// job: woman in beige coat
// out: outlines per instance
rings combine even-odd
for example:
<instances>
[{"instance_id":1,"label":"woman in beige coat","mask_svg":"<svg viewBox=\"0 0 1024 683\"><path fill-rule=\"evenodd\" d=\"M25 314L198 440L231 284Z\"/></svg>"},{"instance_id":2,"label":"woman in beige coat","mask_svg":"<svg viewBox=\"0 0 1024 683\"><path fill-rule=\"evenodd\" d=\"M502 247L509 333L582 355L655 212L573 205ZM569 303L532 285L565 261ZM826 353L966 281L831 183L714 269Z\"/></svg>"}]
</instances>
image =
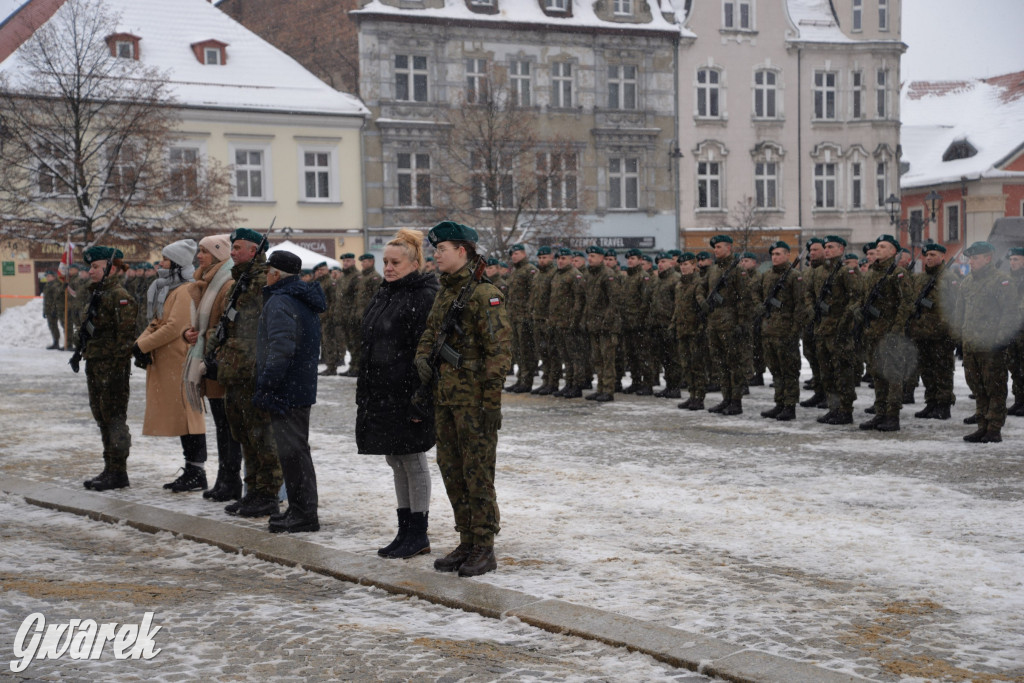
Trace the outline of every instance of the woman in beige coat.
<instances>
[{"instance_id":1,"label":"woman in beige coat","mask_svg":"<svg viewBox=\"0 0 1024 683\"><path fill-rule=\"evenodd\" d=\"M185 285L192 281L194 259L197 247L194 240L188 239L175 242L165 247L157 278L149 288L147 302L150 324L138 339L133 350L138 365L147 366L146 399L143 434L150 436L180 436L185 462L183 472L176 480L164 485L165 489L180 492L206 489L205 462L207 457L204 414L188 404L182 379L188 347L182 335L191 325L192 300Z\"/></svg>"},{"instance_id":2,"label":"woman in beige coat","mask_svg":"<svg viewBox=\"0 0 1024 683\"><path fill-rule=\"evenodd\" d=\"M183 336L190 345L184 376L186 395L193 408L202 409L204 395L208 401L215 425L218 454L217 480L213 486L202 494L204 498L219 502L240 499L242 484L240 473L242 457L241 446L232 436L225 410L225 390L221 384L204 376L203 359L210 349L218 323L226 307L227 296L233 283L231 276L232 262L230 258L231 243L228 234L204 237L199 243L198 264L194 282L189 284L189 294L194 304L191 325Z\"/></svg>"}]
</instances>

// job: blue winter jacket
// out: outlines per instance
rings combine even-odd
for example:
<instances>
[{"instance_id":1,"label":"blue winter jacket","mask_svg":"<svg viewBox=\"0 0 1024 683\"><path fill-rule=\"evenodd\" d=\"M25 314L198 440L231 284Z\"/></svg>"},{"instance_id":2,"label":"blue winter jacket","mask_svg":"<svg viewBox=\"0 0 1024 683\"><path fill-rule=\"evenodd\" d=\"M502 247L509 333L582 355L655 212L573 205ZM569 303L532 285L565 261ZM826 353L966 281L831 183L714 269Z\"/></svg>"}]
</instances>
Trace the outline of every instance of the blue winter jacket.
<instances>
[{"instance_id":1,"label":"blue winter jacket","mask_svg":"<svg viewBox=\"0 0 1024 683\"><path fill-rule=\"evenodd\" d=\"M256 390L252 401L257 407L275 414L284 414L293 408L313 405L316 401L318 364L320 355L321 329L319 314L326 310L326 297L318 282L303 282L298 276L290 276L263 288L264 304L258 327L256 365Z\"/></svg>"}]
</instances>

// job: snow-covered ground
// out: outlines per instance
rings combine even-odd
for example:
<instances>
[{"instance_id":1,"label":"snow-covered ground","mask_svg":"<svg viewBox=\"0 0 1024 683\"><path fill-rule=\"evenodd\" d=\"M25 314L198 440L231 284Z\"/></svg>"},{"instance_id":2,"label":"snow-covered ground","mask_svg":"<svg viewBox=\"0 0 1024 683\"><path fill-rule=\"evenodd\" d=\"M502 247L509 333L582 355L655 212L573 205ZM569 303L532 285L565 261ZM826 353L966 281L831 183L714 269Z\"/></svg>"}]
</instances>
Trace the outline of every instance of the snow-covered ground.
<instances>
[{"instance_id":1,"label":"snow-covered ground","mask_svg":"<svg viewBox=\"0 0 1024 683\"><path fill-rule=\"evenodd\" d=\"M913 405L903 410L903 432L888 434L815 424L819 411L799 409L796 422L780 423L756 416L770 404L771 389L754 387L741 416L725 417L676 410L675 401L624 396L609 404L506 394L497 483L503 530L498 538L499 570L478 580L543 596L566 599L881 680L1024 680L1024 421L1010 417L1001 444L971 445L960 438L972 429L961 422L974 408L959 367L952 421L915 420ZM88 408L84 376L70 373L64 352L46 351L45 324L35 302L0 316L0 471L77 486L100 469L99 438ZM326 545L369 554L393 536L394 496L384 458L356 455L354 444L354 379L322 379L310 437L320 485L322 531L314 538ZM132 489L110 494L197 515L228 519L219 508L194 494L172 495L160 487L174 477L182 459L177 439L141 437L145 377L136 369L129 420L134 440L129 467ZM451 513L435 468L431 531L435 557L455 544ZM861 386L854 416L861 420L872 390ZM431 555L409 561L427 569ZM216 469L211 437L211 473Z\"/></svg>"}]
</instances>

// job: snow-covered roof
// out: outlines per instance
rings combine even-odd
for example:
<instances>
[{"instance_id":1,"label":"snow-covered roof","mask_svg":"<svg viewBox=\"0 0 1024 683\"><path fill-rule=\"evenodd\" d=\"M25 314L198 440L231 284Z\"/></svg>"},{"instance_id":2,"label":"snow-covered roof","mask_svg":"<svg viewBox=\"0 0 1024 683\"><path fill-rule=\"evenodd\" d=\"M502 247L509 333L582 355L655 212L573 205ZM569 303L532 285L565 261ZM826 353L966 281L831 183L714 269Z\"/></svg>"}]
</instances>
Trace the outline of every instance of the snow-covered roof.
<instances>
[{"instance_id":1,"label":"snow-covered roof","mask_svg":"<svg viewBox=\"0 0 1024 683\"><path fill-rule=\"evenodd\" d=\"M913 82L903 87L901 95L901 143L904 161L909 163L909 171L901 177L901 188L911 188L958 181L965 176L969 178L1011 176L1020 178L1023 174L1000 170L997 166L1024 144L1024 71L991 78L951 82ZM942 158L952 144L964 141L977 151L973 156L946 161Z\"/></svg>"},{"instance_id":2,"label":"snow-covered roof","mask_svg":"<svg viewBox=\"0 0 1024 683\"><path fill-rule=\"evenodd\" d=\"M287 251L293 253L301 259L303 269L312 269L317 265L325 261L330 268L341 267L341 263L335 259L325 256L296 244L287 240L268 248L267 253L268 255L277 251Z\"/></svg>"},{"instance_id":3,"label":"snow-covered roof","mask_svg":"<svg viewBox=\"0 0 1024 683\"><path fill-rule=\"evenodd\" d=\"M112 14L119 17L117 31L140 36L139 58L143 63L169 72L172 95L184 107L343 115L367 115L368 111L358 98L335 90L316 77L297 62L204 0L102 0ZM226 43L226 64L208 65L199 63L191 44L213 39ZM18 72L20 52L16 51L0 64L0 71ZM0 0L0 8L15 0Z\"/></svg>"},{"instance_id":4,"label":"snow-covered roof","mask_svg":"<svg viewBox=\"0 0 1024 683\"><path fill-rule=\"evenodd\" d=\"M505 24L510 23L541 26L556 30L560 27L573 29L586 28L600 28L620 30L664 32L693 37L692 33L677 23L665 19L662 11L668 12L672 16L677 17L678 13L667 0L648 0L653 18L649 23L615 22L604 20L596 14L593 0L572 0L572 16L558 17L547 15L541 8L538 0L495 0L499 12L491 14L473 12L468 8L466 0L444 0L444 7L416 9L388 5L378 0L373 0L359 10L354 10L349 14L359 16L388 15L406 18L416 17L452 21L469 21L482 24Z\"/></svg>"},{"instance_id":5,"label":"snow-covered roof","mask_svg":"<svg viewBox=\"0 0 1024 683\"><path fill-rule=\"evenodd\" d=\"M857 42L848 37L840 28L833 13L829 0L787 0L787 7L790 18L799 31L796 40L804 42L846 43Z\"/></svg>"}]
</instances>

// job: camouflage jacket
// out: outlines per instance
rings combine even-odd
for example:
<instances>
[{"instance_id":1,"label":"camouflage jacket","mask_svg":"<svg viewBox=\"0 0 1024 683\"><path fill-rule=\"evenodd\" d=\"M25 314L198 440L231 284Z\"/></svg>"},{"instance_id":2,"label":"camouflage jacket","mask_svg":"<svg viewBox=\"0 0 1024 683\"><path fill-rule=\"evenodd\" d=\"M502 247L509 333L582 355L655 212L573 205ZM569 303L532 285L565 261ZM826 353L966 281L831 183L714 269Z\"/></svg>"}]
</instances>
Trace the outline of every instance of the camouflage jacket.
<instances>
[{"instance_id":1,"label":"camouflage jacket","mask_svg":"<svg viewBox=\"0 0 1024 683\"><path fill-rule=\"evenodd\" d=\"M225 341L215 349L218 362L218 381L225 385L238 385L255 381L255 367L258 324L263 305L262 289L266 284L267 267L265 254L261 252L249 263L233 265L232 272L234 283L228 293L229 300L233 295L236 288L243 287L235 305L235 313L227 324ZM252 270L248 282L240 284L240 280L250 267ZM232 317L231 312L225 312L228 317Z\"/></svg>"},{"instance_id":2,"label":"camouflage jacket","mask_svg":"<svg viewBox=\"0 0 1024 683\"><path fill-rule=\"evenodd\" d=\"M342 274L337 281L335 286L336 288L334 305L338 311L338 316L341 320L346 321L350 318L355 309L356 293L356 286L358 281L359 273L356 266L351 266L342 270Z\"/></svg>"},{"instance_id":3,"label":"camouflage jacket","mask_svg":"<svg viewBox=\"0 0 1024 683\"><path fill-rule=\"evenodd\" d=\"M320 314L320 319L322 324L327 324L333 319L334 307L334 300L336 296L336 290L334 280L329 273L320 277L316 280L320 285L324 293L326 302L327 308L324 312Z\"/></svg>"},{"instance_id":4,"label":"camouflage jacket","mask_svg":"<svg viewBox=\"0 0 1024 683\"><path fill-rule=\"evenodd\" d=\"M549 318L549 311L551 296L551 285L552 279L557 269L553 263L543 267L538 266L531 288L529 304L533 320L539 323L545 323Z\"/></svg>"},{"instance_id":5,"label":"camouflage jacket","mask_svg":"<svg viewBox=\"0 0 1024 683\"><path fill-rule=\"evenodd\" d=\"M454 331L448 338L448 344L463 357L461 367L457 368L446 362L441 361L434 393L435 405L452 406L480 406L486 410L500 409L504 381L511 364L511 331L503 299L499 291L489 282L484 281L476 285L461 315L460 324L461 331ZM429 357L444 317L472 274L468 265L454 274L441 274L441 286L427 319L425 331L419 341L416 354L417 359Z\"/></svg>"},{"instance_id":6,"label":"camouflage jacket","mask_svg":"<svg viewBox=\"0 0 1024 683\"><path fill-rule=\"evenodd\" d=\"M925 268L924 272L912 275L913 297L907 329L908 335L913 339L922 340L951 338L949 323L953 315L960 286L959 281L944 264L932 268ZM931 285L930 289L921 302L917 303L922 294Z\"/></svg>"},{"instance_id":7,"label":"camouflage jacket","mask_svg":"<svg viewBox=\"0 0 1024 683\"><path fill-rule=\"evenodd\" d=\"M991 265L971 271L960 286L951 326L956 338L962 340L964 352L985 352L1005 347L1012 341L1018 318L1018 302L1016 288L1009 275Z\"/></svg>"},{"instance_id":8,"label":"camouflage jacket","mask_svg":"<svg viewBox=\"0 0 1024 683\"><path fill-rule=\"evenodd\" d=\"M548 320L553 328L578 331L581 325L586 295L584 277L576 268L570 265L563 269L557 269L551 281L550 302Z\"/></svg>"},{"instance_id":9,"label":"camouflage jacket","mask_svg":"<svg viewBox=\"0 0 1024 683\"><path fill-rule=\"evenodd\" d=\"M361 272L356 281L355 298L355 302L352 314L354 318L361 321L364 314L374 296L379 288L383 278L375 269L371 267Z\"/></svg>"},{"instance_id":10,"label":"camouflage jacket","mask_svg":"<svg viewBox=\"0 0 1024 683\"><path fill-rule=\"evenodd\" d=\"M622 328L632 330L643 328L647 323L650 306L651 293L653 284L651 277L640 265L628 268L621 276Z\"/></svg>"},{"instance_id":11,"label":"camouflage jacket","mask_svg":"<svg viewBox=\"0 0 1024 683\"><path fill-rule=\"evenodd\" d=\"M538 269L524 258L518 264L513 264L510 279L507 300L508 314L514 322L530 319L531 315L529 307L531 291L535 277L539 273Z\"/></svg>"},{"instance_id":12,"label":"camouflage jacket","mask_svg":"<svg viewBox=\"0 0 1024 683\"><path fill-rule=\"evenodd\" d=\"M64 307L63 295L64 289L63 285L60 280L54 279L53 281L45 283L42 292L43 300L44 316L48 318L62 316Z\"/></svg>"},{"instance_id":13,"label":"camouflage jacket","mask_svg":"<svg viewBox=\"0 0 1024 683\"><path fill-rule=\"evenodd\" d=\"M709 267L707 277L703 281L698 295L700 300L707 304L717 286L718 293L723 299L710 314L707 321L708 326L717 328L738 327L749 328L752 320L752 291L748 272L735 265L740 257L733 255L718 259ZM719 288L719 281L724 277L728 278Z\"/></svg>"},{"instance_id":14,"label":"camouflage jacket","mask_svg":"<svg viewBox=\"0 0 1024 683\"><path fill-rule=\"evenodd\" d=\"M617 334L621 328L620 310L621 306L621 288L619 276L605 265L588 266L585 284L585 303L582 327L588 333Z\"/></svg>"},{"instance_id":15,"label":"camouflage jacket","mask_svg":"<svg viewBox=\"0 0 1024 683\"><path fill-rule=\"evenodd\" d=\"M891 274L887 274L892 262L892 258L875 261L864 278L859 302L851 302L850 307L851 313L859 309L863 317L863 338L871 340L878 340L890 331L897 331L902 334L914 303L914 288L911 277L905 268L897 266ZM879 284L878 295L871 304L877 311L877 318L872 317L871 312L863 310L868 298L875 286Z\"/></svg>"},{"instance_id":16,"label":"camouflage jacket","mask_svg":"<svg viewBox=\"0 0 1024 683\"><path fill-rule=\"evenodd\" d=\"M674 267L664 271L656 273L653 278L653 284L647 322L649 326L665 329L674 326L672 321L675 310L677 291L677 286L682 276Z\"/></svg>"},{"instance_id":17,"label":"camouflage jacket","mask_svg":"<svg viewBox=\"0 0 1024 683\"><path fill-rule=\"evenodd\" d=\"M702 330L699 314L700 309L698 296L702 278L698 272L694 272L687 275L680 275L676 285L675 303L672 318L672 323L675 327L677 338L694 336Z\"/></svg>"},{"instance_id":18,"label":"camouflage jacket","mask_svg":"<svg viewBox=\"0 0 1024 683\"><path fill-rule=\"evenodd\" d=\"M804 307L805 320L814 323L814 334L823 338L849 334L852 330L853 322L852 311L859 306L862 288L862 280L859 270L845 267L838 256L835 260L825 259L820 266L816 267L810 281L805 278ZM831 277L832 283L829 292L823 297L823 290ZM820 316L816 319L816 312L820 308Z\"/></svg>"},{"instance_id":19,"label":"camouflage jacket","mask_svg":"<svg viewBox=\"0 0 1024 683\"><path fill-rule=\"evenodd\" d=\"M761 337L782 338L795 338L799 336L804 315L803 291L804 285L802 272L792 268L788 262L778 266L773 266L760 277L760 288L755 295L759 308L758 313L761 317ZM767 309L764 305L776 284L785 273L787 278L774 297L779 303L778 307L770 303Z\"/></svg>"},{"instance_id":20,"label":"camouflage jacket","mask_svg":"<svg viewBox=\"0 0 1024 683\"><path fill-rule=\"evenodd\" d=\"M87 361L106 361L127 362L131 357L131 350L136 338L136 322L137 304L120 283L118 279L108 276L102 283L90 283L87 299L91 299L93 293L99 290L100 294L91 322L91 336L82 353L82 357Z\"/></svg>"}]
</instances>

